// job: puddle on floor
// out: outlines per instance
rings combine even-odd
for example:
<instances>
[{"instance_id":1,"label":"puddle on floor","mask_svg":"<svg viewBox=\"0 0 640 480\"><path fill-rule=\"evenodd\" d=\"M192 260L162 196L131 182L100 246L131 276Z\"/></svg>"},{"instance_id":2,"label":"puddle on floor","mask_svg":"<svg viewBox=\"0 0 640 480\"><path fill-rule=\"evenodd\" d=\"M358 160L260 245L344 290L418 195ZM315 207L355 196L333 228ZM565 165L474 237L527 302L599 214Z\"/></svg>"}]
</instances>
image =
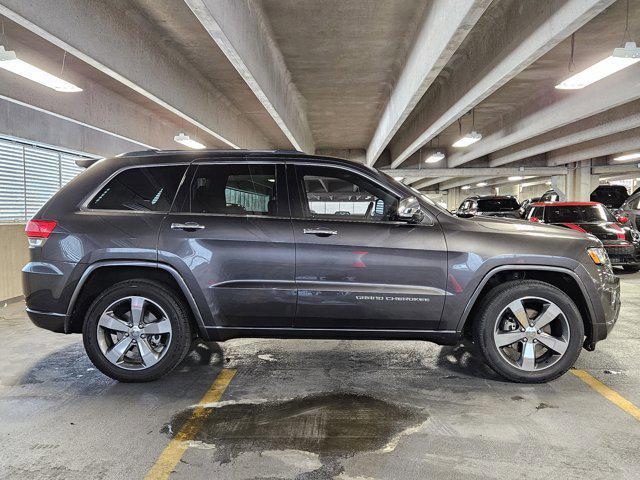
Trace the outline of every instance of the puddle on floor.
<instances>
[{"instance_id":1,"label":"puddle on floor","mask_svg":"<svg viewBox=\"0 0 640 480\"><path fill-rule=\"evenodd\" d=\"M348 393L330 393L310 396L279 402L225 404L212 407L194 441L216 446L211 452L216 461L225 463L244 452L259 452L279 450L294 450L315 453L323 460L347 457L359 452L382 450L389 451L389 445L397 444L399 436L405 431L411 431L426 421L428 416L424 411L390 403L370 396ZM176 435L192 414L193 408L179 413L161 430L171 436Z\"/></svg>"}]
</instances>

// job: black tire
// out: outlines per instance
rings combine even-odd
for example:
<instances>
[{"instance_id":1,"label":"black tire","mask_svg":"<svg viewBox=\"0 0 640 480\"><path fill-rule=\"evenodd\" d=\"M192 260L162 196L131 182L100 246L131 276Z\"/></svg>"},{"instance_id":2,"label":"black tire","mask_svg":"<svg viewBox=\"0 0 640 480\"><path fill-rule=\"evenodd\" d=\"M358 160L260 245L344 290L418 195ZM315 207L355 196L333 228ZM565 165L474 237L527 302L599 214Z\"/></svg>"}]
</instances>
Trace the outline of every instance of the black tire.
<instances>
[{"instance_id":1,"label":"black tire","mask_svg":"<svg viewBox=\"0 0 640 480\"><path fill-rule=\"evenodd\" d=\"M120 282L107 289L96 298L87 311L83 328L83 343L88 356L97 369L106 375L121 382L146 382L155 380L171 371L183 360L190 350L193 338L193 333L189 311L182 298L174 293L169 287L161 283L142 279L133 279ZM128 296L143 296L156 303L166 312L171 325L171 339L166 347L166 351L159 361L150 367L138 370L129 370L118 366L110 362L102 352L98 343L98 322L102 313L113 303Z\"/></svg>"},{"instance_id":2,"label":"black tire","mask_svg":"<svg viewBox=\"0 0 640 480\"><path fill-rule=\"evenodd\" d=\"M481 304L474 319L473 330L474 342L478 347L488 365L497 373L510 381L522 383L543 383L556 379L565 373L573 366L579 355L584 341L584 325L580 312L570 297L556 287L545 282L532 280L506 282L492 289ZM524 371L511 364L503 357L495 343L493 335L501 312L512 302L525 297L538 297L554 302L566 317L569 328L569 340L567 348L563 355L555 364L537 371Z\"/></svg>"},{"instance_id":3,"label":"black tire","mask_svg":"<svg viewBox=\"0 0 640 480\"><path fill-rule=\"evenodd\" d=\"M640 264L637 264L633 265L623 265L623 267L624 271L629 272L636 272L640 271Z\"/></svg>"}]
</instances>

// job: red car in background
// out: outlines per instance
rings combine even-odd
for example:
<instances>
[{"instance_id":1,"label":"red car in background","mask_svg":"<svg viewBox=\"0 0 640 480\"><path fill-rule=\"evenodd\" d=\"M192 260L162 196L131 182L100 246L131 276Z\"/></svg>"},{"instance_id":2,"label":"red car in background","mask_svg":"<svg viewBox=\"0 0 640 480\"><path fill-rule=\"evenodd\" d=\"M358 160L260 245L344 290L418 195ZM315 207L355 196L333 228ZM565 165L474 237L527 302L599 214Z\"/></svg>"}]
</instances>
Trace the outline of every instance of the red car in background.
<instances>
[{"instance_id":1,"label":"red car in background","mask_svg":"<svg viewBox=\"0 0 640 480\"><path fill-rule=\"evenodd\" d=\"M556 225L591 234L601 240L614 266L621 266L628 271L640 271L640 233L632 226L627 217L621 216L617 218L601 203L593 202L537 202L531 204L526 217L529 221Z\"/></svg>"}]
</instances>

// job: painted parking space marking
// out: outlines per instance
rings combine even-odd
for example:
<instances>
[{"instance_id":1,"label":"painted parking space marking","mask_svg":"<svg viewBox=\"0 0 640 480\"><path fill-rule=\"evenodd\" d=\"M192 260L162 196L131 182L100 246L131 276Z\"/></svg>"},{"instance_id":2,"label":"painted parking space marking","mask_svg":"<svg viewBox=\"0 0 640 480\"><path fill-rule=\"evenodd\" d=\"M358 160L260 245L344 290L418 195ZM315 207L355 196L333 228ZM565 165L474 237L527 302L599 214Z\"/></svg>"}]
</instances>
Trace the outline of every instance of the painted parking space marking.
<instances>
[{"instance_id":1,"label":"painted parking space marking","mask_svg":"<svg viewBox=\"0 0 640 480\"><path fill-rule=\"evenodd\" d=\"M581 379L585 383L601 395L640 422L640 409L632 403L623 397L618 393L595 378L585 371L584 370L572 369L571 373Z\"/></svg>"},{"instance_id":2,"label":"painted parking space marking","mask_svg":"<svg viewBox=\"0 0 640 480\"><path fill-rule=\"evenodd\" d=\"M188 420L163 451L145 477L145 480L163 480L167 479L184 454L188 447L188 442L194 439L207 417L211 414L212 410L203 406L219 401L235 374L237 370L227 369L223 369L216 378L212 385L199 402Z\"/></svg>"}]
</instances>

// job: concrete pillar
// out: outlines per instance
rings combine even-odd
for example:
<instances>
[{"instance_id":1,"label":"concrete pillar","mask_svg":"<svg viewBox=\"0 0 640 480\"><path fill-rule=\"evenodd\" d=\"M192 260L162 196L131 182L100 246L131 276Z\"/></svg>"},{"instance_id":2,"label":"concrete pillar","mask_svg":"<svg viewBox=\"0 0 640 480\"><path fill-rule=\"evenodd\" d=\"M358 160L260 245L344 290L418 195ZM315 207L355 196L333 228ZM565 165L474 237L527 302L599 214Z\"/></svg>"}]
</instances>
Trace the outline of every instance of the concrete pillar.
<instances>
[{"instance_id":1,"label":"concrete pillar","mask_svg":"<svg viewBox=\"0 0 640 480\"><path fill-rule=\"evenodd\" d=\"M589 201L591 192L597 187L599 180L597 176L591 175L591 160L583 160L575 164L575 169L570 169L566 177L565 185L566 201Z\"/></svg>"}]
</instances>

